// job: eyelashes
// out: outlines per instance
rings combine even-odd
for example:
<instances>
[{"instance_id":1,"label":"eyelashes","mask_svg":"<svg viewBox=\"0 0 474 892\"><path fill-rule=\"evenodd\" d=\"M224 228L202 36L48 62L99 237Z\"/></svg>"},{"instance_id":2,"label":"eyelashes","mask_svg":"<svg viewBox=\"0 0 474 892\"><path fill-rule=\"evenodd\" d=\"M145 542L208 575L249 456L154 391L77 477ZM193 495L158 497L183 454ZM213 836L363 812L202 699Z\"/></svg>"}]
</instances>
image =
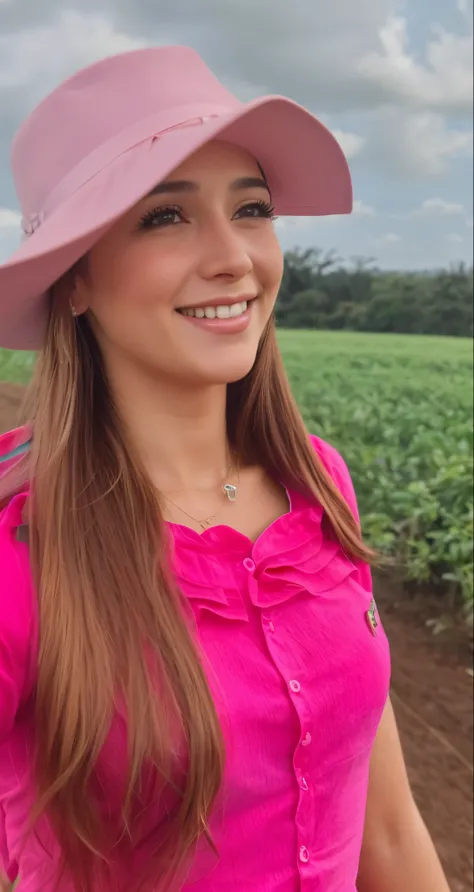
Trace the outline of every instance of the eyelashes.
<instances>
[{"instance_id":1,"label":"eyelashes","mask_svg":"<svg viewBox=\"0 0 474 892\"><path fill-rule=\"evenodd\" d=\"M182 215L179 207L157 207L146 212L141 216L138 227L139 229L156 228L168 225L174 225L172 219L169 218L178 216L182 219Z\"/></svg>"},{"instance_id":2,"label":"eyelashes","mask_svg":"<svg viewBox=\"0 0 474 892\"><path fill-rule=\"evenodd\" d=\"M239 209L238 214L247 210L255 210L259 211L258 216L274 220L276 219L275 214L275 209L270 203L263 200L257 200L259 201L254 201L246 205Z\"/></svg>"},{"instance_id":3,"label":"eyelashes","mask_svg":"<svg viewBox=\"0 0 474 892\"><path fill-rule=\"evenodd\" d=\"M138 229L144 229L161 228L183 222L187 222L184 217L181 208L177 206L162 206L149 210L143 214L139 220ZM235 214L233 219L276 219L274 207L270 203L263 200L255 200L241 207Z\"/></svg>"}]
</instances>

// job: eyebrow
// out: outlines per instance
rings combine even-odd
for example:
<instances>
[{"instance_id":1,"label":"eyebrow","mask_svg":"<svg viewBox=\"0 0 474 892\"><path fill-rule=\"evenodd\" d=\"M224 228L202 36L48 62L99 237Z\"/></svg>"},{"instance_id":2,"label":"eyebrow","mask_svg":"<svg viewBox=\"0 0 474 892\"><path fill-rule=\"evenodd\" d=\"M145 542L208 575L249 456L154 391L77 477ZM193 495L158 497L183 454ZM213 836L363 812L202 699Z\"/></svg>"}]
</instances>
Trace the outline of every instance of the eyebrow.
<instances>
[{"instance_id":1,"label":"eyebrow","mask_svg":"<svg viewBox=\"0 0 474 892\"><path fill-rule=\"evenodd\" d=\"M147 197L163 194L178 193L194 193L200 190L197 182L182 180L177 181L166 181L157 185L148 195ZM259 188L264 190L270 192L268 184L263 178L257 177L241 177L232 182L230 186L230 191L237 191L246 189Z\"/></svg>"}]
</instances>

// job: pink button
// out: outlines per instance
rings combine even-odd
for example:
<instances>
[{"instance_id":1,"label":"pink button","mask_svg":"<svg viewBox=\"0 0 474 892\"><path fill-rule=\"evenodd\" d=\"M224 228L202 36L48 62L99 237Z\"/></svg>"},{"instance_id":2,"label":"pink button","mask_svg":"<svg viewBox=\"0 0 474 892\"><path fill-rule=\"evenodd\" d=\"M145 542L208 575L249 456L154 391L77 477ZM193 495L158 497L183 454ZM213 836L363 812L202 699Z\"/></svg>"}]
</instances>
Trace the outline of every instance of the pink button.
<instances>
[{"instance_id":1,"label":"pink button","mask_svg":"<svg viewBox=\"0 0 474 892\"><path fill-rule=\"evenodd\" d=\"M255 563L249 558L245 558L243 562L243 565L247 571L252 572L255 570Z\"/></svg>"},{"instance_id":2,"label":"pink button","mask_svg":"<svg viewBox=\"0 0 474 892\"><path fill-rule=\"evenodd\" d=\"M274 622L270 622L268 627L270 632L275 632L275 627L273 623Z\"/></svg>"},{"instance_id":3,"label":"pink button","mask_svg":"<svg viewBox=\"0 0 474 892\"><path fill-rule=\"evenodd\" d=\"M307 791L308 791L309 788L306 779L303 777L301 777L299 783L302 790Z\"/></svg>"},{"instance_id":4,"label":"pink button","mask_svg":"<svg viewBox=\"0 0 474 892\"><path fill-rule=\"evenodd\" d=\"M306 847L305 846L301 846L299 853L299 857L301 862L306 863L309 861L309 853Z\"/></svg>"},{"instance_id":5,"label":"pink button","mask_svg":"<svg viewBox=\"0 0 474 892\"><path fill-rule=\"evenodd\" d=\"M302 740L302 746L308 746L312 741L311 733L307 732Z\"/></svg>"},{"instance_id":6,"label":"pink button","mask_svg":"<svg viewBox=\"0 0 474 892\"><path fill-rule=\"evenodd\" d=\"M288 683L290 688L293 693L298 693L301 691L301 687L300 683L296 680L292 680Z\"/></svg>"}]
</instances>

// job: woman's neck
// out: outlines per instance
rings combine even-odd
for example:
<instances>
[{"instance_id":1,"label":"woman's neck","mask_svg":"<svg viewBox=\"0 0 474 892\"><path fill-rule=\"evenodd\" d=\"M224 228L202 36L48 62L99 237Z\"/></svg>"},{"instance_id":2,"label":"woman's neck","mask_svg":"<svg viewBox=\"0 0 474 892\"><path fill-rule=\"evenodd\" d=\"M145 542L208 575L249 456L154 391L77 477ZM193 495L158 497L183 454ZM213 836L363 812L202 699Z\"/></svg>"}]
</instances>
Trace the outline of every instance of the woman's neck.
<instances>
[{"instance_id":1,"label":"woman's neck","mask_svg":"<svg viewBox=\"0 0 474 892\"><path fill-rule=\"evenodd\" d=\"M196 389L155 381L136 386L128 379L119 388L115 387L119 409L133 443L152 481L160 492L171 495L190 489L207 491L220 485L229 468L229 456L226 431L226 386L222 385Z\"/></svg>"}]
</instances>

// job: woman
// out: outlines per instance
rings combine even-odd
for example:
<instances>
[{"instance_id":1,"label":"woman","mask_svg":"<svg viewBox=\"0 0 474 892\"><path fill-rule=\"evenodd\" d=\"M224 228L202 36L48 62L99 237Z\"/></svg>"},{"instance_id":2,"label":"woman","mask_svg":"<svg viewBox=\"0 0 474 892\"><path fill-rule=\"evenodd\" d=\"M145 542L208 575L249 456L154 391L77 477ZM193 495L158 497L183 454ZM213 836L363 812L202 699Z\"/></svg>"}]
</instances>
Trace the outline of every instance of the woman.
<instances>
[{"instance_id":1,"label":"woman","mask_svg":"<svg viewBox=\"0 0 474 892\"><path fill-rule=\"evenodd\" d=\"M345 214L351 207L350 176L340 148L323 126L295 103L273 96L243 106L220 85L193 50L170 47L119 55L81 71L47 98L22 127L13 146L13 167L28 237L0 273L2 346L41 351L30 395L29 426L4 437L3 510L0 519L0 816L0 836L5 875L25 892L139 890L352 892L446 892L442 870L411 796L389 697L389 652L371 594L370 551L361 538L353 489L344 461L331 446L307 434L285 379L272 320L284 263L271 220L276 214Z\"/></svg>"}]
</instances>

